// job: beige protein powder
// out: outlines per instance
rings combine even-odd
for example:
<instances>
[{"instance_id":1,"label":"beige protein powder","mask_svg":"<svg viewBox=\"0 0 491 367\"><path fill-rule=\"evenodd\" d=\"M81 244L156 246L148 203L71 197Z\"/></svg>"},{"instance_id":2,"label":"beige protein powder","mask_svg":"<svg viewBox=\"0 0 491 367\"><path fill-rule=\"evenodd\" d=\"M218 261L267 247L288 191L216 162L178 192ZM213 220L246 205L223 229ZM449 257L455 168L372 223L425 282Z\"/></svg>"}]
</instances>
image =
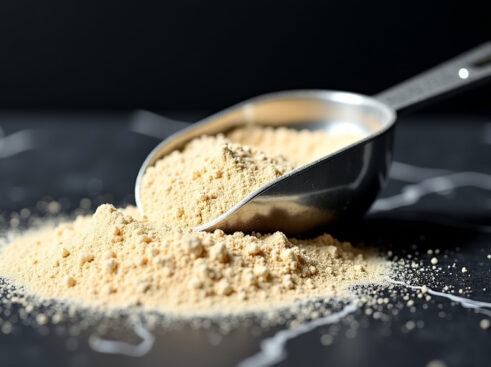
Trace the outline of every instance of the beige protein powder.
<instances>
[{"instance_id":1,"label":"beige protein powder","mask_svg":"<svg viewBox=\"0 0 491 367\"><path fill-rule=\"evenodd\" d=\"M182 151L175 151L156 162L155 166L149 167L142 179L141 196L141 202L146 214L152 221L164 223L168 225L191 227L205 223L222 214L254 190L292 170L294 167L283 156L270 156L257 149L233 143L222 135L212 137L204 136L193 140L185 146Z\"/></svg>"},{"instance_id":2,"label":"beige protein powder","mask_svg":"<svg viewBox=\"0 0 491 367\"><path fill-rule=\"evenodd\" d=\"M255 147L269 155L275 156L280 155L286 158L295 168L309 163L326 155L341 149L363 138L365 136L360 132L328 134L321 130L314 131L308 130L299 130L283 127L276 128L253 125L248 125L233 130L227 134L228 138L235 143Z\"/></svg>"},{"instance_id":3,"label":"beige protein powder","mask_svg":"<svg viewBox=\"0 0 491 367\"><path fill-rule=\"evenodd\" d=\"M297 161L288 158L289 146L309 142L309 133L319 138L318 133L248 127L231 132L228 136L203 136L192 141L181 151L176 151L165 157L144 177L143 195L150 211L146 217L141 217L136 208L118 209L108 204L100 206L92 216L81 216L72 222L24 234L0 249L0 275L21 286L28 292L41 298L63 300L87 306L111 309L134 306L176 314L205 315L270 309L315 297L343 297L349 295L348 288L355 285L383 282L389 269L388 262L370 250L357 249L326 234L310 239L287 238L283 233L262 234L226 233L219 230L210 233L193 231L191 227L206 221L258 187L319 155L317 149L303 148L294 155ZM249 147L236 142L253 137L258 147ZM278 154L282 145L271 143L271 139L284 140L285 154ZM264 143L275 151L268 153L260 148ZM260 134L257 129L263 129L264 139Z\"/></svg>"},{"instance_id":4,"label":"beige protein powder","mask_svg":"<svg viewBox=\"0 0 491 367\"><path fill-rule=\"evenodd\" d=\"M137 211L133 208L119 210L110 205L101 205L92 217L80 217L73 222L23 236L3 249L0 258L0 273L18 284L24 285L28 291L44 297L75 301L83 305L115 308L139 305L146 309L153 309L174 313L238 312L283 305L296 299L315 296L344 296L349 285L373 282L380 282L386 271L386 263L370 251L355 249L348 243L341 243L327 234L308 240L289 239L282 233L246 235L240 232L228 236L218 229L212 233L193 231L189 229L172 230L137 218Z\"/></svg>"},{"instance_id":5,"label":"beige protein powder","mask_svg":"<svg viewBox=\"0 0 491 367\"><path fill-rule=\"evenodd\" d=\"M141 202L146 214L151 220L177 226L195 227L208 222L218 217L260 187L300 166L304 165L354 142L361 138L361 134L328 135L322 131L299 130L256 126L246 126L231 131L226 137L222 135L200 137L191 141L180 151L175 151L156 162L155 166L149 167L142 180Z\"/></svg>"}]
</instances>

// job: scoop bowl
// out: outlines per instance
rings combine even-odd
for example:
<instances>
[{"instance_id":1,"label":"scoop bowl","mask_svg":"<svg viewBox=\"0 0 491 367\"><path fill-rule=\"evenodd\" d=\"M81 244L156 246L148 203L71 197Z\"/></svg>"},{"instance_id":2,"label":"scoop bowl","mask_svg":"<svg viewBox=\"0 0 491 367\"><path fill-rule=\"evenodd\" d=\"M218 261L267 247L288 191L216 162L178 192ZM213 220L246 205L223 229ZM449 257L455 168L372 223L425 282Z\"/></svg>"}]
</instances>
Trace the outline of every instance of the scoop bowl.
<instances>
[{"instance_id":1,"label":"scoop bowl","mask_svg":"<svg viewBox=\"0 0 491 367\"><path fill-rule=\"evenodd\" d=\"M491 75L491 43L487 43L372 97L355 93L324 90L303 90L279 92L256 97L224 110L173 134L159 144L144 161L137 178L135 192L137 206L144 213L140 197L142 178L147 168L172 151L182 149L185 144L197 136L224 133L240 126L251 124L276 127L282 126L297 129L322 130L329 134L357 133L361 136L359 140L317 160L298 168L251 193L220 216L194 229L197 230L251 231L270 232L279 230L291 235L297 235L315 230L326 225L350 221L364 215L385 183L392 158L394 125L398 111L483 80Z\"/></svg>"}]
</instances>

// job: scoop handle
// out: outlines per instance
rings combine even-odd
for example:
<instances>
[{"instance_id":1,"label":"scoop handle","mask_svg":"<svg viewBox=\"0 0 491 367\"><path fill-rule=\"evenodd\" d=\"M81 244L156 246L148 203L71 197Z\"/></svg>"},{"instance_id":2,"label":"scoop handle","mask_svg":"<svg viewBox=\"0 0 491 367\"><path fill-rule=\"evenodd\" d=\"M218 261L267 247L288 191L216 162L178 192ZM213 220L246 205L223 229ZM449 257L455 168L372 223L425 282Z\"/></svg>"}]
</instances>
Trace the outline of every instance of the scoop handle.
<instances>
[{"instance_id":1,"label":"scoop handle","mask_svg":"<svg viewBox=\"0 0 491 367\"><path fill-rule=\"evenodd\" d=\"M374 96L377 99L387 104L397 111L420 104L434 98L473 84L477 82L482 81L491 76L491 42L487 42L439 65L390 88Z\"/></svg>"}]
</instances>

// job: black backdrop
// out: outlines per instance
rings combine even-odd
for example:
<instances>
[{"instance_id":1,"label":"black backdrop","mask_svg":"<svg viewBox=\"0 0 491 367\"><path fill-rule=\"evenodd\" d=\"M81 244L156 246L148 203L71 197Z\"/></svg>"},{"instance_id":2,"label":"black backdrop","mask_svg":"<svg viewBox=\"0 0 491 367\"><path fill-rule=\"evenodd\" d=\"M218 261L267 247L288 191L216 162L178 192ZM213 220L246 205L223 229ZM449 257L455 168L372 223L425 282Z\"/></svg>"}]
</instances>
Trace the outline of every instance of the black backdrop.
<instances>
[{"instance_id":1,"label":"black backdrop","mask_svg":"<svg viewBox=\"0 0 491 367\"><path fill-rule=\"evenodd\" d=\"M447 0L379 1L356 0L292 1L247 0L101 1L79 1L3 0L0 4L0 108L147 108L171 110L197 109L211 111L263 92L293 88L318 88L350 90L369 94L374 93L443 60L491 38L491 1L452 2ZM486 86L466 95L431 107L432 112L491 113L491 87Z\"/></svg>"}]
</instances>

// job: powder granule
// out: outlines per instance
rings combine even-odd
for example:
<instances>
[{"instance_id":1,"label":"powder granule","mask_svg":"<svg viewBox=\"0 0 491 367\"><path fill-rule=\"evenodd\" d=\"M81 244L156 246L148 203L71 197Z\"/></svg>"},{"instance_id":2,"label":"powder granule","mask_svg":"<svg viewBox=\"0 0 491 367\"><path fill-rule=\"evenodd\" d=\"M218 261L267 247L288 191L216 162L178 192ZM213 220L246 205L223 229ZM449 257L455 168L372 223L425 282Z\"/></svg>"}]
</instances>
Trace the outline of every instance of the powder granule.
<instances>
[{"instance_id":1,"label":"powder granule","mask_svg":"<svg viewBox=\"0 0 491 367\"><path fill-rule=\"evenodd\" d=\"M153 167L149 167L142 180L141 200L146 214L152 221L164 223L168 225L192 227L205 223L224 213L254 190L294 169L282 156L269 156L259 150L233 143L222 135L215 136L203 136L195 139L186 145L182 151L175 151L158 161Z\"/></svg>"},{"instance_id":2,"label":"powder granule","mask_svg":"<svg viewBox=\"0 0 491 367\"><path fill-rule=\"evenodd\" d=\"M357 284L382 281L388 269L387 262L371 252L353 248L349 243L342 243L327 234L309 240L289 239L282 233L245 235L239 232L228 235L219 230L212 233L192 231L188 229L170 229L138 218L135 208L119 210L110 205L101 205L93 216L77 218L74 222L62 224L56 228L41 230L19 238L0 250L0 273L28 291L43 298L69 300L88 306L116 308L138 305L144 308L178 314L210 314L218 312L234 313L248 310L269 309L290 303L299 298L342 296L347 294L347 288Z\"/></svg>"}]
</instances>

